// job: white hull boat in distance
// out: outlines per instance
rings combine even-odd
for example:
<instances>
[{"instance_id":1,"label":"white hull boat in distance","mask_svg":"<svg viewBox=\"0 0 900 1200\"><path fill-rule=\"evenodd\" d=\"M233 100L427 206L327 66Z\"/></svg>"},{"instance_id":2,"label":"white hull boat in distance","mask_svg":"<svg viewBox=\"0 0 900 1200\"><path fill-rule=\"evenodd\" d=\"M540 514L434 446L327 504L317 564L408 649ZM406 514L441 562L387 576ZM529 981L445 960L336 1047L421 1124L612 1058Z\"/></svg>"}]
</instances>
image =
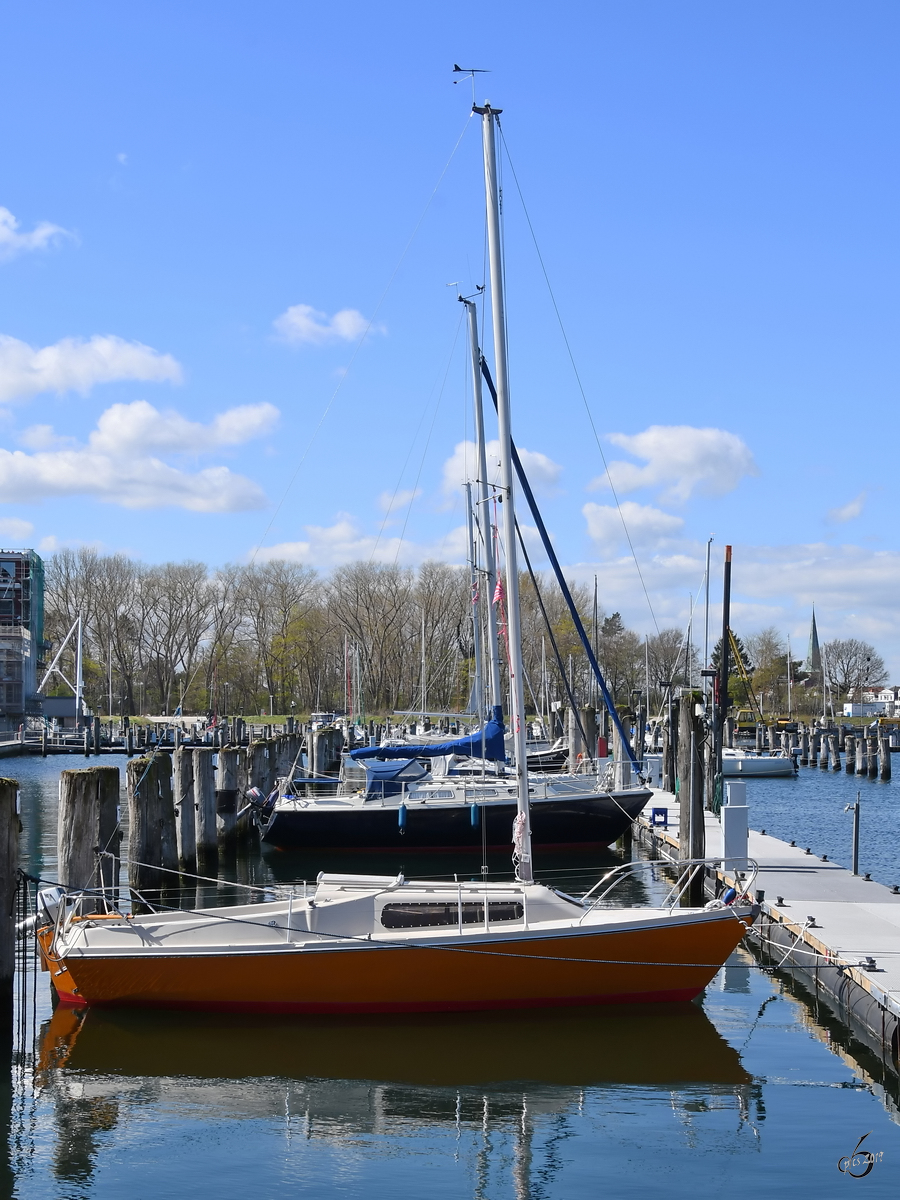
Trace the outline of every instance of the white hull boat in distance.
<instances>
[{"instance_id":1,"label":"white hull boat in distance","mask_svg":"<svg viewBox=\"0 0 900 1200\"><path fill-rule=\"evenodd\" d=\"M787 752L780 750L758 752L747 750L724 748L722 754L723 777L728 778L759 778L792 777L798 772L794 758Z\"/></svg>"}]
</instances>

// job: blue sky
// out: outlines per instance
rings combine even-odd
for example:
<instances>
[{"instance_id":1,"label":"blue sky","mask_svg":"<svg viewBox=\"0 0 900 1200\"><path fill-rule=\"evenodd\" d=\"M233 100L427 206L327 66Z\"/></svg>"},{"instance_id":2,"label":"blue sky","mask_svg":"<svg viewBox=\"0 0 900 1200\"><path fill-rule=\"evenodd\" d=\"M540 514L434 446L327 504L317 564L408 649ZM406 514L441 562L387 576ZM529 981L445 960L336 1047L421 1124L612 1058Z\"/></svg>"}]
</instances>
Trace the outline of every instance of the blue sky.
<instances>
[{"instance_id":1,"label":"blue sky","mask_svg":"<svg viewBox=\"0 0 900 1200\"><path fill-rule=\"evenodd\" d=\"M745 633L772 623L804 645L813 600L823 636L864 636L883 650L900 680L900 642L894 614L900 571L892 482L897 428L897 75L900 11L890 3L501 3L475 10L452 4L146 3L34 4L7 7L0 56L3 133L0 191L0 541L42 549L86 541L155 561L191 557L217 564L280 552L323 568L357 557L416 563L432 555L458 562L463 518L455 472L471 430L464 339L454 287L482 283L484 234L479 125L468 118L472 87L452 84L452 63L490 68L477 90L502 108L505 138L654 607L648 612L508 164L503 168L515 439L527 450L561 559L579 579L600 578L601 602L642 632L682 621L702 579L705 538L735 545L736 628Z\"/></svg>"}]
</instances>

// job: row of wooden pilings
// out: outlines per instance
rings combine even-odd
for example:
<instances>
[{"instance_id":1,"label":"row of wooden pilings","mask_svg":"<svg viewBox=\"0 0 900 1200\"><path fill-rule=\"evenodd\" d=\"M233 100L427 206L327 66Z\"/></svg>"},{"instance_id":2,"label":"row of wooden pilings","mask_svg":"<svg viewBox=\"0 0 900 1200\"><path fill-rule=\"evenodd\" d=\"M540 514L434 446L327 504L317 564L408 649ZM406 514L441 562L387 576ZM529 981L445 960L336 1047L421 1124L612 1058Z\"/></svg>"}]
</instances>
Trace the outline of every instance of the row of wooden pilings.
<instances>
[{"instance_id":1,"label":"row of wooden pilings","mask_svg":"<svg viewBox=\"0 0 900 1200\"><path fill-rule=\"evenodd\" d=\"M782 750L793 754L800 765L846 772L886 781L891 779L891 745L896 736L885 729L873 734L862 731L855 733L843 728L800 725L795 731L781 730L774 726L758 725L756 731L756 749Z\"/></svg>"},{"instance_id":2,"label":"row of wooden pilings","mask_svg":"<svg viewBox=\"0 0 900 1200\"><path fill-rule=\"evenodd\" d=\"M179 871L214 874L220 853L231 851L239 837L250 835L253 827L246 818L238 823L238 813L246 806L248 793L254 788L269 796L278 778L290 775L300 755L303 738L297 733L252 742L249 746L220 748L177 746L171 754L162 751L130 760L125 770L128 813L128 884L139 893L177 885ZM58 836L59 879L69 888L118 886L118 859L121 839L120 770L112 765L61 772Z\"/></svg>"}]
</instances>

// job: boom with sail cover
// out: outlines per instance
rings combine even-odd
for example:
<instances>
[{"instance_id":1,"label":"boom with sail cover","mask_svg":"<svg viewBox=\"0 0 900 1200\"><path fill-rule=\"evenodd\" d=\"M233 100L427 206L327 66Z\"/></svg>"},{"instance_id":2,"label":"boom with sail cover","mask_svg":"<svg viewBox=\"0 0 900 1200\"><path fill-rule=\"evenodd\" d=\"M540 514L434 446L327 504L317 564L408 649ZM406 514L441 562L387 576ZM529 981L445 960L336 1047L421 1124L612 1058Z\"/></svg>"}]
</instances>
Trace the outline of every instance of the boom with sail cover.
<instances>
[{"instance_id":1,"label":"boom with sail cover","mask_svg":"<svg viewBox=\"0 0 900 1200\"><path fill-rule=\"evenodd\" d=\"M405 759L457 755L502 762L506 760L504 737L505 732L501 708L495 705L490 719L482 729L471 735L441 743L432 743L418 746L408 744L360 748L350 751L350 757L356 761L371 759Z\"/></svg>"}]
</instances>

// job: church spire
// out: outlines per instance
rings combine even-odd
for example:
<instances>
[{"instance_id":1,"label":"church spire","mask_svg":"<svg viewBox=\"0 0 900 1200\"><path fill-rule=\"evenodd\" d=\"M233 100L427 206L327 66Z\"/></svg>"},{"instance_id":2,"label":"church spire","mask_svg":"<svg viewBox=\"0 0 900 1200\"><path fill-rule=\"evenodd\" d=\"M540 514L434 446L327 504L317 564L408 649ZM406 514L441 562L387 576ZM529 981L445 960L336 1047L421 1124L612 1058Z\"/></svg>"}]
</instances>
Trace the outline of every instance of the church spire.
<instances>
[{"instance_id":1,"label":"church spire","mask_svg":"<svg viewBox=\"0 0 900 1200\"><path fill-rule=\"evenodd\" d=\"M811 674L822 673L822 662L816 622L815 611L813 606L811 623L807 654L803 667L804 672Z\"/></svg>"}]
</instances>

